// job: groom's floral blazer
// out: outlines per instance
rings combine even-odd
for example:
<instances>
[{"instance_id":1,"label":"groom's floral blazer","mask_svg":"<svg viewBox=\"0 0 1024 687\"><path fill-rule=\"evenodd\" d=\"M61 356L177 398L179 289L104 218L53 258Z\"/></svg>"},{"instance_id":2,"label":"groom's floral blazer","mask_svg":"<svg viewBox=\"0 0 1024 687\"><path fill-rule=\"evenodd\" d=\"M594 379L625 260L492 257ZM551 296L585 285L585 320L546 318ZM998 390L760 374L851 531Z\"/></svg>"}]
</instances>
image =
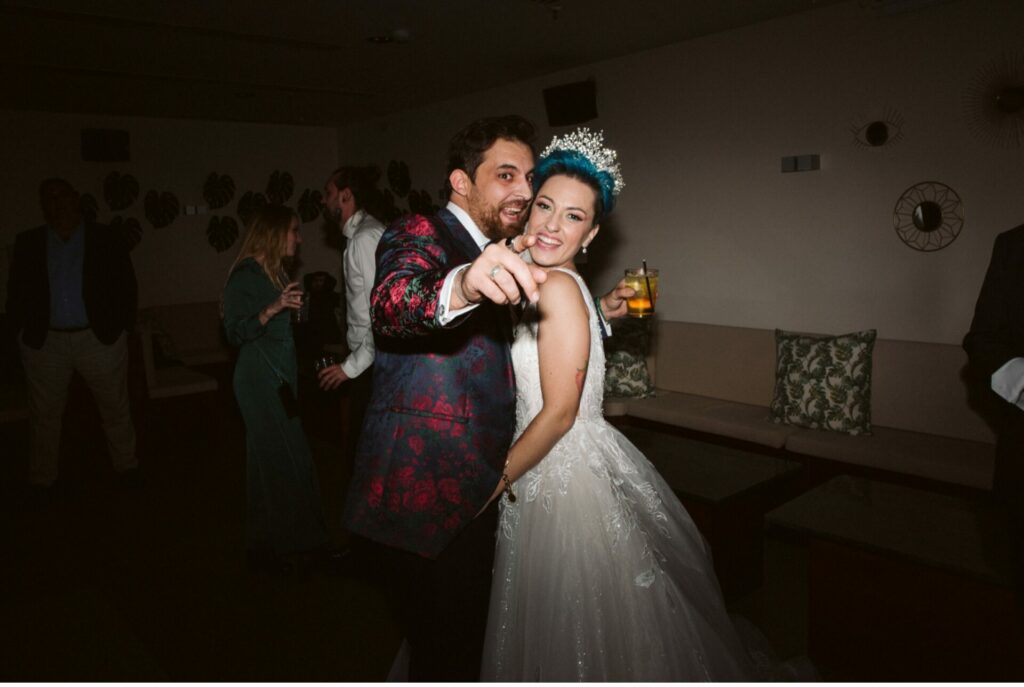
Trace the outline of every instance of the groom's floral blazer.
<instances>
[{"instance_id":1,"label":"groom's floral blazer","mask_svg":"<svg viewBox=\"0 0 1024 687\"><path fill-rule=\"evenodd\" d=\"M439 298L445 277L452 268L472 261L481 251L451 211L442 208L437 217L409 216L395 222L383 235L377 249L377 279L370 299L376 346L372 394L357 449L353 480L343 517L348 530L384 544L434 558L482 508L498 483L515 427L514 380L511 362L511 321L508 307L485 303L447 326L439 325Z\"/></svg>"}]
</instances>

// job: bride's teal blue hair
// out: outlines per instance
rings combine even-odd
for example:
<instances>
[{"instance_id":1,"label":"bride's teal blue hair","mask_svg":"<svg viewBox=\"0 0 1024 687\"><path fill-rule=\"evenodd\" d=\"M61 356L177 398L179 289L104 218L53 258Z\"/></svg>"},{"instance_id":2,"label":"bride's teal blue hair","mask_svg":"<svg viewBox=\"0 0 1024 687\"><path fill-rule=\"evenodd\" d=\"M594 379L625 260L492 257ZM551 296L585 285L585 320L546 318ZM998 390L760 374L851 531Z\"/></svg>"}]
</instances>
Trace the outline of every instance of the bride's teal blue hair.
<instances>
[{"instance_id":1,"label":"bride's teal blue hair","mask_svg":"<svg viewBox=\"0 0 1024 687\"><path fill-rule=\"evenodd\" d=\"M609 172L598 170L590 159L578 151L559 149L540 159L535 166L532 185L535 195L546 180L554 176L563 175L584 182L595 191L596 199L594 213L594 224L599 224L615 205L615 180Z\"/></svg>"}]
</instances>

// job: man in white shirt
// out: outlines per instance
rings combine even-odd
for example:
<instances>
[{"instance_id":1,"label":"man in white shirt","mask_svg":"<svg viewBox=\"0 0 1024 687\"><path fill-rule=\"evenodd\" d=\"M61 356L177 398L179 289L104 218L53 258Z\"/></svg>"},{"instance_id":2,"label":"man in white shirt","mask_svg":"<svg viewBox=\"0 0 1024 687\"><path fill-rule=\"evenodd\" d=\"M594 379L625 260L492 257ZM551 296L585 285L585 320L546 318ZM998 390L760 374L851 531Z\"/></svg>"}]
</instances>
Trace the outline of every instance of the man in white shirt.
<instances>
[{"instance_id":1,"label":"man in white shirt","mask_svg":"<svg viewBox=\"0 0 1024 687\"><path fill-rule=\"evenodd\" d=\"M346 339L350 354L339 364L322 370L318 376L319 386L325 390L334 390L349 380L347 424L349 431L345 441L351 452L359 433L372 386L372 367L375 351L370 315L370 292L374 284L376 269L376 247L386 227L367 211L377 193L375 185L380 172L375 168L346 166L335 170L325 184L323 203L331 219L338 222L346 241L343 256L343 273L346 301Z\"/></svg>"},{"instance_id":2,"label":"man in white shirt","mask_svg":"<svg viewBox=\"0 0 1024 687\"><path fill-rule=\"evenodd\" d=\"M969 357L972 370L1001 400L993 488L994 495L1008 510L1012 520L1017 572L1018 591L1024 592L1024 224L999 235L996 239L991 260L978 298L972 325L962 344Z\"/></svg>"}]
</instances>

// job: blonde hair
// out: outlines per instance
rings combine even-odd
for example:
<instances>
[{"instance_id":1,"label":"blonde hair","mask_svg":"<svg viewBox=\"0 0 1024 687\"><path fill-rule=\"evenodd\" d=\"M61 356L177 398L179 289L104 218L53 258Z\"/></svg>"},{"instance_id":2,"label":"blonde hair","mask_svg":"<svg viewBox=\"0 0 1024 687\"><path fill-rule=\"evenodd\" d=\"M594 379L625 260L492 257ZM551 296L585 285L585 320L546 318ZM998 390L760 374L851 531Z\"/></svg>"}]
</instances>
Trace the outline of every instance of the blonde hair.
<instances>
[{"instance_id":1,"label":"blonde hair","mask_svg":"<svg viewBox=\"0 0 1024 687\"><path fill-rule=\"evenodd\" d=\"M280 290L284 289L292 259L285 255L288 233L292 223L299 216L293 209L280 205L269 205L258 210L249 226L238 255L228 271L228 279L243 260L250 257L254 258L260 263L271 282Z\"/></svg>"}]
</instances>

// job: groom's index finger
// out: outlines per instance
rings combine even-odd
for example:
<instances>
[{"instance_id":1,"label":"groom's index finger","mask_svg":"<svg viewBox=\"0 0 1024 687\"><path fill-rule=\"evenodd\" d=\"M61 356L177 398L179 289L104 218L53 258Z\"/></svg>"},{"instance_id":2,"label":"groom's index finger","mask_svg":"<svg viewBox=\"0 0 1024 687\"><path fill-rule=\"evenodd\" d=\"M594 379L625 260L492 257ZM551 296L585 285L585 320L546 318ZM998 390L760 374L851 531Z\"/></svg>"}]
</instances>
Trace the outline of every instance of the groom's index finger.
<instances>
[{"instance_id":1,"label":"groom's index finger","mask_svg":"<svg viewBox=\"0 0 1024 687\"><path fill-rule=\"evenodd\" d=\"M531 303L536 303L539 298L538 284L543 282L546 278L546 274L541 270L527 263L516 254L506 250L506 255L500 259L502 265L515 280L522 292Z\"/></svg>"},{"instance_id":2,"label":"groom's index finger","mask_svg":"<svg viewBox=\"0 0 1024 687\"><path fill-rule=\"evenodd\" d=\"M519 254L525 251L531 247L536 243L536 237L531 235L518 235L513 241L512 247L515 253Z\"/></svg>"}]
</instances>

